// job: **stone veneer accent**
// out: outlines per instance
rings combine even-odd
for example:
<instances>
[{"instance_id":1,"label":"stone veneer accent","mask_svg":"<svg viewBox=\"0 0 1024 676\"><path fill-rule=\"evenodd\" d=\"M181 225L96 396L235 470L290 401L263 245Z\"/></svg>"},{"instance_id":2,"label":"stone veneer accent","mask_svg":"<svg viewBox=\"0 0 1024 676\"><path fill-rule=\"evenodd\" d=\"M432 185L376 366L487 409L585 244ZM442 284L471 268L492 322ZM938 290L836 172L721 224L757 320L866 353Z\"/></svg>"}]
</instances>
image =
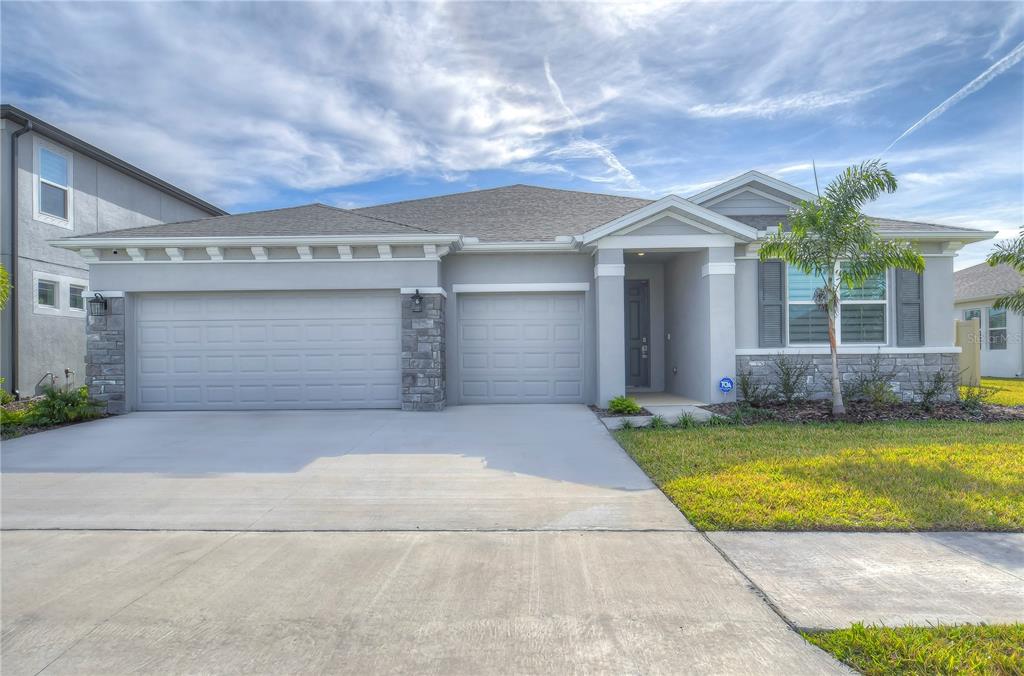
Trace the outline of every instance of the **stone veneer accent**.
<instances>
[{"instance_id":1,"label":"stone veneer accent","mask_svg":"<svg viewBox=\"0 0 1024 676\"><path fill-rule=\"evenodd\" d=\"M90 397L105 404L107 414L117 414L126 412L125 387L125 298L107 298L107 314L103 316L87 315L86 330L86 382Z\"/></svg>"},{"instance_id":2,"label":"stone veneer accent","mask_svg":"<svg viewBox=\"0 0 1024 676\"><path fill-rule=\"evenodd\" d=\"M441 411L446 405L445 354L445 297L439 294L423 294L422 310L418 312L413 311L412 294L402 294L402 354L401 359L402 381L402 410L417 411Z\"/></svg>"},{"instance_id":3,"label":"stone veneer accent","mask_svg":"<svg viewBox=\"0 0 1024 676\"><path fill-rule=\"evenodd\" d=\"M941 370L946 372L950 388L942 400L949 401L957 399L956 385L959 380L959 353L867 353L863 354L838 354L838 363L845 396L846 390L860 375L871 371L877 358L882 372L893 374L890 385L895 394L904 402L920 401L920 387L929 385L935 372ZM790 359L814 362L808 377L807 396L812 399L831 399L831 358L829 354L785 355ZM774 384L777 379L777 371L772 363L779 355L762 355L750 356L737 356L737 376L749 371L755 383L761 385Z\"/></svg>"}]
</instances>

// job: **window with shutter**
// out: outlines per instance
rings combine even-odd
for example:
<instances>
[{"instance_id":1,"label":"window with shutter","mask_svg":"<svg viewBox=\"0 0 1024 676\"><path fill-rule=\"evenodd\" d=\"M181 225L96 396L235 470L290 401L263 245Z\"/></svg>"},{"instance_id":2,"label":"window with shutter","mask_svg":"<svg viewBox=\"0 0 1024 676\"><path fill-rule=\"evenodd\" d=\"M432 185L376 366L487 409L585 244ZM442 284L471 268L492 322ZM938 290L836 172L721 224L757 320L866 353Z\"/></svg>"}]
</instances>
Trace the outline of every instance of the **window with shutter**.
<instances>
[{"instance_id":1,"label":"window with shutter","mask_svg":"<svg viewBox=\"0 0 1024 676\"><path fill-rule=\"evenodd\" d=\"M896 282L897 342L898 346L920 346L924 344L923 312L923 285L921 276L910 270L896 269L895 274Z\"/></svg>"}]
</instances>

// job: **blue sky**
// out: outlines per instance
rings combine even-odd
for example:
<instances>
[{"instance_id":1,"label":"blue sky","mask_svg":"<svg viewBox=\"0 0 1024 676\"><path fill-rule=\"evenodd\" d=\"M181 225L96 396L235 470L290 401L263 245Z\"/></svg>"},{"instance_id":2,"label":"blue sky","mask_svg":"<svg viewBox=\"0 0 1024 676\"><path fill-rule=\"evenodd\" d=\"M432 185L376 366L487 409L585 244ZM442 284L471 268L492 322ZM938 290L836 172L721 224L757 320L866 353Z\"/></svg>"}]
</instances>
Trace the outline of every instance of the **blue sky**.
<instances>
[{"instance_id":1,"label":"blue sky","mask_svg":"<svg viewBox=\"0 0 1024 676\"><path fill-rule=\"evenodd\" d=\"M319 201L348 207L516 183L654 197L672 193L686 196L753 167L813 191L812 158L824 183L847 164L882 155L900 179L900 191L867 209L870 214L992 229L1009 238L1024 218L1024 3L742 3L738 4L428 3L73 3L63 4L3 2L1 95L11 102L233 212ZM887 150L892 141L961 90L967 92ZM958 268L980 260L989 244L968 247L957 260Z\"/></svg>"}]
</instances>

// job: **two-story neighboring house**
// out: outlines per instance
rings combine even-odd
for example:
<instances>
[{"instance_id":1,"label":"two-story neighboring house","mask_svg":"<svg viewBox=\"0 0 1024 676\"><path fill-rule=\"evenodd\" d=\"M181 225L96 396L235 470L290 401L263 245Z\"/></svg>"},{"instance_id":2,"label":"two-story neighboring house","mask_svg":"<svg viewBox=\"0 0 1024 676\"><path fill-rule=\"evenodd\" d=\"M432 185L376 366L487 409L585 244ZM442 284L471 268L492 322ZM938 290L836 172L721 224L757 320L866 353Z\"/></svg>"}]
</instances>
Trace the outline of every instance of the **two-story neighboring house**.
<instances>
[{"instance_id":1,"label":"two-story neighboring house","mask_svg":"<svg viewBox=\"0 0 1024 676\"><path fill-rule=\"evenodd\" d=\"M49 240L127 228L222 215L226 212L11 105L0 106L0 197L2 216L0 231L0 260L10 273L13 289L0 326L0 374L5 378L4 388L28 397L36 392L37 384L51 382L49 374L62 386L67 368L77 384L85 383L85 294L88 290L88 267L78 254L49 246Z\"/></svg>"}]
</instances>

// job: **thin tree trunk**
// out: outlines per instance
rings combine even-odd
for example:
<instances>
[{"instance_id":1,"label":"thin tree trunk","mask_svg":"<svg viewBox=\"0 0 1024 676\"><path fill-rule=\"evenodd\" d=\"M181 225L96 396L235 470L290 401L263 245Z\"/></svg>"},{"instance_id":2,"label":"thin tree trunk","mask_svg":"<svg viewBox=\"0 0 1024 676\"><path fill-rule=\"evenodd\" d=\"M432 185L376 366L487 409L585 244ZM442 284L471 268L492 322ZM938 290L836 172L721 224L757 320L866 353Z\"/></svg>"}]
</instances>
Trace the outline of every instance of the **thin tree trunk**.
<instances>
[{"instance_id":1,"label":"thin tree trunk","mask_svg":"<svg viewBox=\"0 0 1024 676\"><path fill-rule=\"evenodd\" d=\"M842 395L840 377L838 366L837 345L835 327L835 320L833 313L829 312L828 323L828 334L830 347L832 368L832 414L834 418L844 418L846 413Z\"/></svg>"}]
</instances>

